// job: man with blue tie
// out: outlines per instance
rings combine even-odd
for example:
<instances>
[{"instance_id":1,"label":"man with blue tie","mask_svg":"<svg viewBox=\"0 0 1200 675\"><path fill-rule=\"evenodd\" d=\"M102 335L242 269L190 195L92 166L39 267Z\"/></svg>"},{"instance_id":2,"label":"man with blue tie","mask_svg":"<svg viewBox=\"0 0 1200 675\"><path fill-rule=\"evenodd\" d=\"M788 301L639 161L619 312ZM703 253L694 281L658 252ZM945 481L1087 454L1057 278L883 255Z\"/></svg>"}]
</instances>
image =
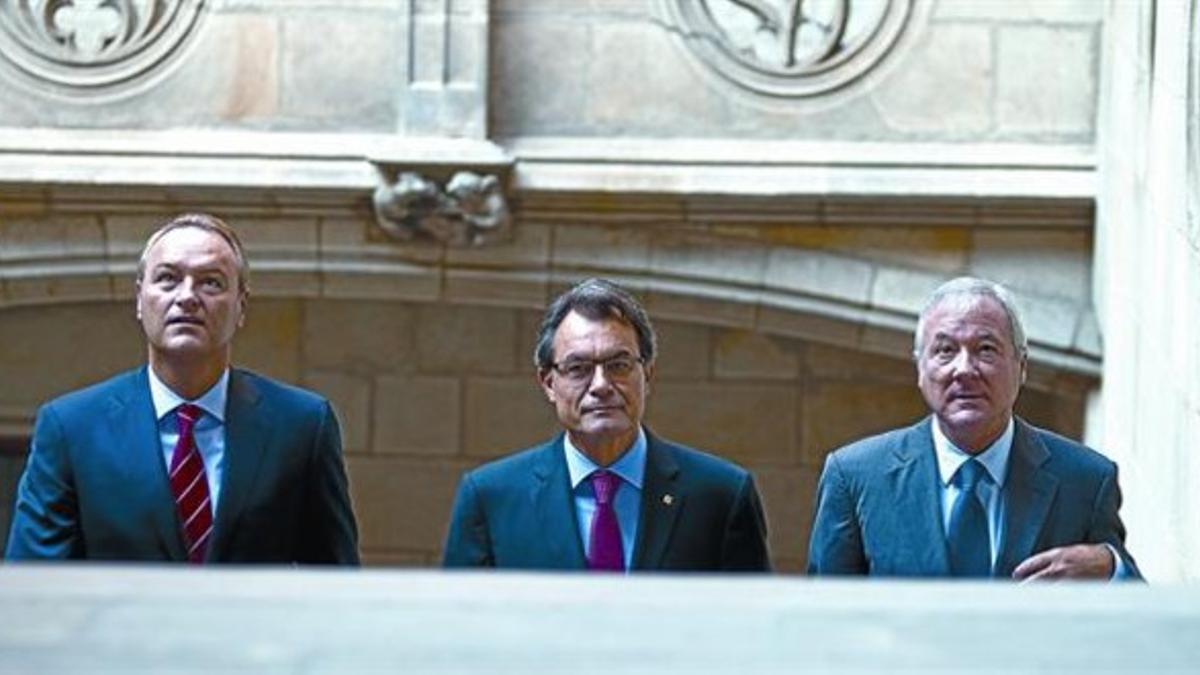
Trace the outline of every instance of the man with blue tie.
<instances>
[{"instance_id":1,"label":"man with blue tie","mask_svg":"<svg viewBox=\"0 0 1200 675\"><path fill-rule=\"evenodd\" d=\"M21 480L6 555L8 559L76 559L210 563L358 563L357 530L349 499L338 424L329 402L316 395L231 366L233 337L244 321L249 292L249 267L237 234L221 220L208 214L184 214L169 221L150 236L139 260L136 282L136 315L146 336L148 365L54 400L39 409L27 464Z\"/></svg>"},{"instance_id":2,"label":"man with blue tie","mask_svg":"<svg viewBox=\"0 0 1200 675\"><path fill-rule=\"evenodd\" d=\"M547 309L540 328L534 359L539 383L565 431L548 442L474 469L463 477L455 502L444 552L445 567L488 567L541 570L769 571L765 518L752 475L731 462L655 437L641 423L654 370L656 347L655 333L642 307L626 291L606 280L589 279L562 294Z\"/></svg>"},{"instance_id":3,"label":"man with blue tie","mask_svg":"<svg viewBox=\"0 0 1200 675\"><path fill-rule=\"evenodd\" d=\"M855 442L830 454L820 480L808 562L809 574L840 575L992 577L1026 580L1073 578L1140 578L1135 562L1124 546L1125 530L1118 514L1121 499L1115 464L1093 450L1051 432L1034 427L1013 414L1013 407L1026 376L1027 346L1021 319L1010 293L999 284L965 276L945 283L932 293L920 315L913 345L919 388L933 414L914 425Z\"/></svg>"}]
</instances>

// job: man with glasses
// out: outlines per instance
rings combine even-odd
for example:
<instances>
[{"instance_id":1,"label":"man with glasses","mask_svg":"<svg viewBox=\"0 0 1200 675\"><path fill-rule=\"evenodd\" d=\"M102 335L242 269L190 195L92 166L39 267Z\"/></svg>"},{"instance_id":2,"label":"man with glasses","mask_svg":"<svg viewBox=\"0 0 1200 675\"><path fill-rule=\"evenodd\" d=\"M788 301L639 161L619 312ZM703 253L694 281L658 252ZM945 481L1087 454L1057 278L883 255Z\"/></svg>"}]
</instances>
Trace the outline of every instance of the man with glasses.
<instances>
[{"instance_id":1,"label":"man with glasses","mask_svg":"<svg viewBox=\"0 0 1200 675\"><path fill-rule=\"evenodd\" d=\"M618 285L590 278L558 297L544 313L534 357L539 383L565 431L551 441L477 468L464 476L456 498L445 549L444 566L566 570L769 571L765 518L753 478L747 471L723 459L665 441L648 432L641 423L654 368L656 338L644 309Z\"/></svg>"}]
</instances>

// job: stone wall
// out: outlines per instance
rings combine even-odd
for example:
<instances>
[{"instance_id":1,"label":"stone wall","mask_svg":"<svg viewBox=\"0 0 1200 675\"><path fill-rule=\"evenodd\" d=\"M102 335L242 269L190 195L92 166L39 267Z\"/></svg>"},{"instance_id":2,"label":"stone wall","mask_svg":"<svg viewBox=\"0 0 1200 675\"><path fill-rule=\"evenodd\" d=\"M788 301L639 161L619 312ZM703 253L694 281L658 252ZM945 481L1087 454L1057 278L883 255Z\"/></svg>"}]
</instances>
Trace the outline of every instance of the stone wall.
<instances>
[{"instance_id":1,"label":"stone wall","mask_svg":"<svg viewBox=\"0 0 1200 675\"><path fill-rule=\"evenodd\" d=\"M246 325L235 346L235 361L254 370L317 390L332 399L341 421L355 507L361 530L364 558L369 564L420 566L437 564L453 493L462 472L482 462L548 438L557 429L552 410L537 387L531 361L538 311L478 306L378 301L258 298L251 301ZM924 413L911 365L901 360L741 330L661 320L661 356L648 407L648 426L663 436L726 456L754 470L767 506L775 564L782 570L799 571L804 563L816 481L826 452L852 439L914 420ZM0 309L0 406L31 411L45 399L141 362L140 328L133 318L132 301ZM1081 434L1084 390L1029 391L1021 399L1022 412L1035 421L1077 438Z\"/></svg>"},{"instance_id":2,"label":"stone wall","mask_svg":"<svg viewBox=\"0 0 1200 675\"><path fill-rule=\"evenodd\" d=\"M494 58L490 107L495 136L612 136L906 141L938 139L958 142L1033 141L1052 143L1087 143L1093 139L1103 3L1090 0L1011 2L1004 0L946 0L891 3L912 6L905 31L880 64L861 79L828 95L804 98L764 96L716 75L686 47L692 26L683 24L670 7L697 4L679 0L600 0L586 3L503 0L493 3ZM704 4L728 17L721 27L732 29L739 16L726 0L710 0ZM869 12L875 3L858 1L855 9Z\"/></svg>"}]
</instances>

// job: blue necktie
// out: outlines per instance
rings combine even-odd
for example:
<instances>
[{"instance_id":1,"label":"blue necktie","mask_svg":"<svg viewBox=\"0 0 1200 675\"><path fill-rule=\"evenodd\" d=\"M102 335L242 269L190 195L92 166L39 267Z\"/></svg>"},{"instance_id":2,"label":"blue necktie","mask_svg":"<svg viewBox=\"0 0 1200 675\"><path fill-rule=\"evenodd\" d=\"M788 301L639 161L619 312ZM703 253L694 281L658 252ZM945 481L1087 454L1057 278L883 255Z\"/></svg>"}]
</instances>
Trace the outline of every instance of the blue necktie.
<instances>
[{"instance_id":1,"label":"blue necktie","mask_svg":"<svg viewBox=\"0 0 1200 675\"><path fill-rule=\"evenodd\" d=\"M969 459L961 465L956 474L956 479L960 492L952 510L948 532L948 549L951 575L959 577L991 577L991 555L987 516L985 508L975 490L981 480L986 480L987 474L983 465L974 459Z\"/></svg>"}]
</instances>

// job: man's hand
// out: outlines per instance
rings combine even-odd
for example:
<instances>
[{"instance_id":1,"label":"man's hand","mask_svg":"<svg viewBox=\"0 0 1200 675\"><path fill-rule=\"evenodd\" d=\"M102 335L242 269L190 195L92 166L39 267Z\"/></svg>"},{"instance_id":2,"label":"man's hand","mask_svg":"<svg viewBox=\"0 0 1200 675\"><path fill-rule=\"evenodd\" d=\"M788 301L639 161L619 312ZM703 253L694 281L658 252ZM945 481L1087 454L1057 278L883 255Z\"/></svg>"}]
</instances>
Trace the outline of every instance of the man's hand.
<instances>
[{"instance_id":1,"label":"man's hand","mask_svg":"<svg viewBox=\"0 0 1200 675\"><path fill-rule=\"evenodd\" d=\"M1115 563L1113 554L1106 544L1077 544L1048 550L1028 558L1014 569L1013 579L1024 581L1068 579L1109 579L1113 574Z\"/></svg>"}]
</instances>

